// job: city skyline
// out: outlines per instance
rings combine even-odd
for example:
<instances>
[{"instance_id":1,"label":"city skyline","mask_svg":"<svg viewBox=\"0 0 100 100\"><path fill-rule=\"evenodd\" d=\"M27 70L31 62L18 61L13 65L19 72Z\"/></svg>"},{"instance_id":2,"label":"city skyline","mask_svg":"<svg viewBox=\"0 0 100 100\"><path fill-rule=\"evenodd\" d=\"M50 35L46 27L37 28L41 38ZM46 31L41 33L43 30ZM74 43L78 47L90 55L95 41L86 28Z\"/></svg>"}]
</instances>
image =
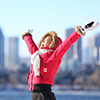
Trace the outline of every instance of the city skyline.
<instances>
[{"instance_id":1,"label":"city skyline","mask_svg":"<svg viewBox=\"0 0 100 100\"><path fill-rule=\"evenodd\" d=\"M77 60L82 64L99 64L100 62L100 44L99 42L100 38L100 34L98 33L99 34L94 34L94 36L88 36L87 41L88 44L87 45L85 49L83 48L81 47L83 47L82 40L83 37L82 37L77 41L73 44L71 46L67 52L66 53L64 57L66 58L66 55L68 59L65 60L65 63L67 60L69 64L72 59L75 60L75 57L77 58L76 61ZM10 37L9 36L8 41L6 45L4 44L5 40L4 38L6 37L3 37L2 29L0 29L1 30L0 33L2 33L1 35L1 39L0 40L3 40L3 42L0 42L1 43L3 43L1 47L6 47L6 49L7 50L1 49L5 51L1 51L5 53L4 54L6 60L5 60L1 62L6 62L6 65L5 66L9 68L10 65L11 69L13 68L11 67L12 65L14 70L14 66L16 69L16 66L22 63L27 63L25 62L20 62L19 64L19 59L26 58L30 59L28 58L30 57L20 57L19 54L19 38L17 37ZM66 37L64 38L67 38L74 30L74 28L70 28L66 30L66 35L65 33ZM67 54L72 54L68 56ZM7 45L9 46L6 46Z\"/></svg>"},{"instance_id":2,"label":"city skyline","mask_svg":"<svg viewBox=\"0 0 100 100\"><path fill-rule=\"evenodd\" d=\"M19 39L19 55L22 57L26 57L31 55L28 52L26 45L22 39L21 38L21 34L28 29L32 29L34 30L32 34L33 36L33 38L36 44L38 44L38 42L43 35L49 31L53 31L52 30L57 32L59 37L61 37L63 41L64 40L65 30L72 27L75 28L76 25L83 25L93 20L100 22L100 15L98 12L100 8L99 3L100 5L100 1L99 0L93 1L95 0L82 1L82 2L79 0L70 1L64 0L63 1L59 0L56 1L52 0L48 1L44 0L42 1L38 0L36 1L32 0L28 1L24 0L14 0L16 1L11 0L7 1L8 0L1 0L0 3L0 27L1 27L4 34L5 39L7 39L9 37L17 36ZM100 27L95 30L90 32L87 32L86 36L83 38L83 42L85 40L87 36L92 35L95 33L96 33L100 32Z\"/></svg>"}]
</instances>

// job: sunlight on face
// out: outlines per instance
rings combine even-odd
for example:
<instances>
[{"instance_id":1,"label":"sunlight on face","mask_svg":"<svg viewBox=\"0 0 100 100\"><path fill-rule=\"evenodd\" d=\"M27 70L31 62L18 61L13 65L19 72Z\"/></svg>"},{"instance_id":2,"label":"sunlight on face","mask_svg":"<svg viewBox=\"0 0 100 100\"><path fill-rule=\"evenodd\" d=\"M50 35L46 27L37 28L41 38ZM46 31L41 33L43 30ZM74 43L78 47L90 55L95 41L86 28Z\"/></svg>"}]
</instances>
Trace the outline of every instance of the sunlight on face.
<instances>
[{"instance_id":1,"label":"sunlight on face","mask_svg":"<svg viewBox=\"0 0 100 100\"><path fill-rule=\"evenodd\" d=\"M52 41L52 40L51 36L47 36L42 42L40 47L49 47L49 46Z\"/></svg>"}]
</instances>

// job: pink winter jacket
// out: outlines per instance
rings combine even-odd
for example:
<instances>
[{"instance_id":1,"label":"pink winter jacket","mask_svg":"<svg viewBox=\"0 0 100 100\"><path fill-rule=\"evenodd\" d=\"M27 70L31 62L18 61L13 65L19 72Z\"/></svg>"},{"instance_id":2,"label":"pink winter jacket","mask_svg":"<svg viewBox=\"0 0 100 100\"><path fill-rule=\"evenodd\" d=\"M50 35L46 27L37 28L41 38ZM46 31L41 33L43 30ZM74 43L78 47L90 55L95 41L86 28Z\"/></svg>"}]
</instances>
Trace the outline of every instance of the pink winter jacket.
<instances>
[{"instance_id":1,"label":"pink winter jacket","mask_svg":"<svg viewBox=\"0 0 100 100\"><path fill-rule=\"evenodd\" d=\"M31 65L30 69L30 73L28 75L28 84L30 85L29 89L30 91L34 90L34 84L46 84L53 85L54 83L54 78L57 71L60 65L61 61L61 59L66 52L74 42L78 40L81 36L75 31L61 43L60 42L59 46L56 47L54 51L47 52L41 55L40 56L40 73L43 78L42 78L39 76L35 76L34 73L33 69L33 65ZM25 41L27 45L29 51L31 55L38 50L39 50L35 43L34 42L31 36L30 35L26 35L24 38ZM44 48L43 46L43 49L47 49L49 48ZM59 42L59 39L58 40Z\"/></svg>"}]
</instances>

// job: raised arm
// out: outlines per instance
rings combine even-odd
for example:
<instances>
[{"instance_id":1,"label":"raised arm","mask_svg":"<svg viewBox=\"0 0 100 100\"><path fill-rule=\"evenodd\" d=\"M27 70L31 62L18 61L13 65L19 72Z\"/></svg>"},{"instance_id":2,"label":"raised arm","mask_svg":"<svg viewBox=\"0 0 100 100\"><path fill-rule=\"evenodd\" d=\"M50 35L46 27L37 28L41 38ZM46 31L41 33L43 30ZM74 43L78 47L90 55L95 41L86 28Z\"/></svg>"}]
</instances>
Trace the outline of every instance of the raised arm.
<instances>
[{"instance_id":1,"label":"raised arm","mask_svg":"<svg viewBox=\"0 0 100 100\"><path fill-rule=\"evenodd\" d=\"M51 58L53 58L53 60L60 60L63 56L73 43L77 41L81 36L82 35L79 35L75 30L71 35L64 40L57 48L52 55Z\"/></svg>"},{"instance_id":2,"label":"raised arm","mask_svg":"<svg viewBox=\"0 0 100 100\"><path fill-rule=\"evenodd\" d=\"M29 31L27 31L22 34L22 38L25 42L31 55L36 51L38 50L38 48L32 38L31 32L30 34Z\"/></svg>"},{"instance_id":3,"label":"raised arm","mask_svg":"<svg viewBox=\"0 0 100 100\"><path fill-rule=\"evenodd\" d=\"M97 22L91 21L91 22L83 26L76 26L75 30L69 37L64 40L54 52L52 56L50 57L55 59L52 60L60 60L63 56L73 43L77 41L81 36L85 36L85 34L88 30L89 31L96 29L99 25L99 23Z\"/></svg>"}]
</instances>

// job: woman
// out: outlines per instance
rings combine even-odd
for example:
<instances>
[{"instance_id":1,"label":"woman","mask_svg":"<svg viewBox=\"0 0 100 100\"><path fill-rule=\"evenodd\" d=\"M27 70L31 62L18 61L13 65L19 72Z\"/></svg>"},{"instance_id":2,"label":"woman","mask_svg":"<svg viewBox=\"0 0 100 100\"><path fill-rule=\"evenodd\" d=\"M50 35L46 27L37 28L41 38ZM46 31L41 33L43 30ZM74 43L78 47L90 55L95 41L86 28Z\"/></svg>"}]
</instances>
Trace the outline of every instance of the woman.
<instances>
[{"instance_id":1,"label":"woman","mask_svg":"<svg viewBox=\"0 0 100 100\"><path fill-rule=\"evenodd\" d=\"M56 32L52 31L49 32L44 35L39 42L38 47L37 47L32 38L32 35L30 31L27 31L22 34L22 38L26 43L29 51L31 55L31 64L32 64L30 68L30 73L28 75L28 84L30 85L29 90L32 91L32 100L56 100L54 93L51 90L51 88L54 83L54 78L57 71L60 65L61 61L61 59L66 52L74 42L78 40L81 36L85 36L86 31L92 30L98 27L99 25L99 23L94 23L94 21L91 22L87 24L83 27L80 26L76 26L75 31L67 38L62 42L61 38L57 36Z\"/></svg>"}]
</instances>

